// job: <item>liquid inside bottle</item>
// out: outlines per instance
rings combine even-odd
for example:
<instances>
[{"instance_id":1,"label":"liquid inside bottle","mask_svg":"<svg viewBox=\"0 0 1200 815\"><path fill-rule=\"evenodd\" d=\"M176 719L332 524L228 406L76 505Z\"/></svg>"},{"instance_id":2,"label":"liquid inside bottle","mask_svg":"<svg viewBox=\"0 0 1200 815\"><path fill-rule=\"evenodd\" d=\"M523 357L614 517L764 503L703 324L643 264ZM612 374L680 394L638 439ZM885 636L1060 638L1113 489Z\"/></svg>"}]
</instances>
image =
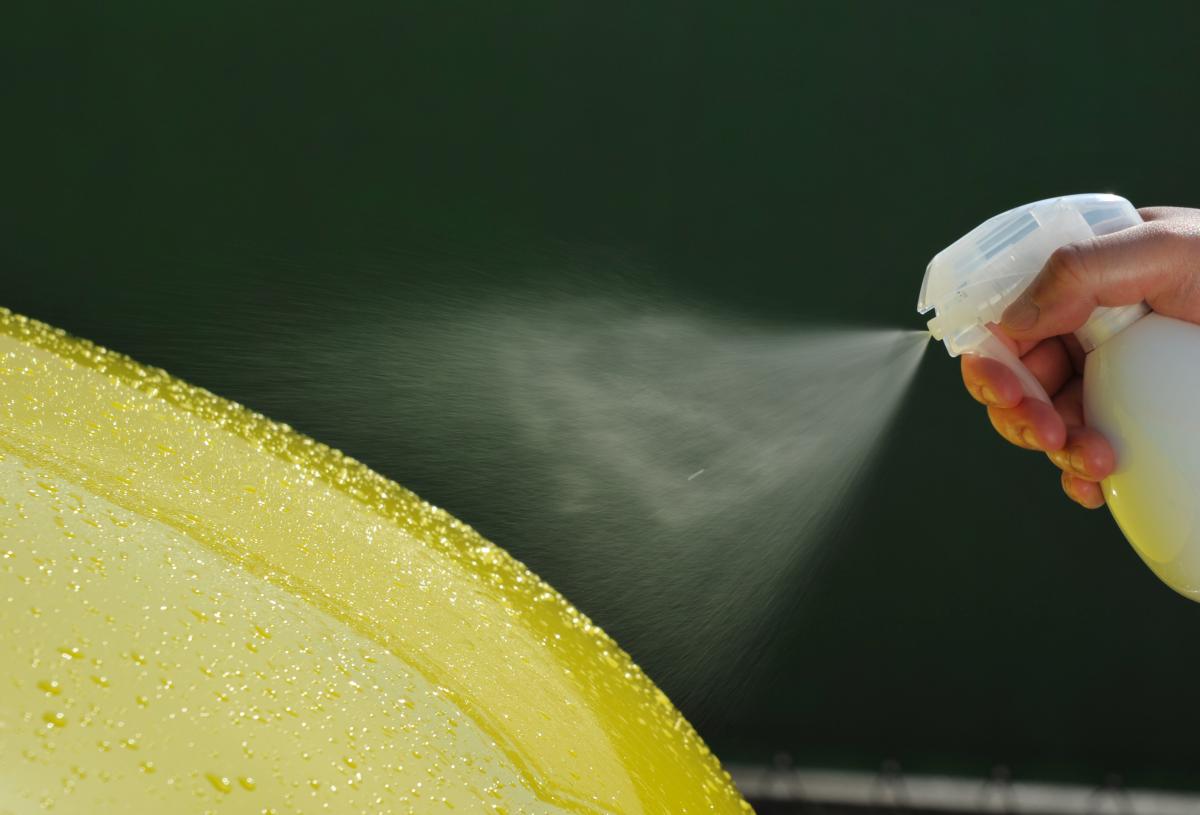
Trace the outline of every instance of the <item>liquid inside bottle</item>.
<instances>
[{"instance_id":1,"label":"liquid inside bottle","mask_svg":"<svg viewBox=\"0 0 1200 815\"><path fill-rule=\"evenodd\" d=\"M1200 402L1200 326L1151 313L1119 332L1088 354L1085 365L1084 396L1086 422L1107 436L1116 454L1116 469L1102 485L1107 504L1128 540L1154 573L1175 590L1194 600L1200 600L1200 438L1197 428Z\"/></svg>"}]
</instances>

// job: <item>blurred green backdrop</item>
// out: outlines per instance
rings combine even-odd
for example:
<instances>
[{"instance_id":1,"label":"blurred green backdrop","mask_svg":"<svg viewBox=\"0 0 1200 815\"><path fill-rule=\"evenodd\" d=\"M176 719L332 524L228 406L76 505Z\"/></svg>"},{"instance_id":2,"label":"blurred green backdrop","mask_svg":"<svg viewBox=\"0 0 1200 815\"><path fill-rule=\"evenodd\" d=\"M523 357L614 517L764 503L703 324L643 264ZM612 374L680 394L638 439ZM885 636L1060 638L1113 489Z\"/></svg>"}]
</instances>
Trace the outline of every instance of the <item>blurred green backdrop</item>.
<instances>
[{"instance_id":1,"label":"blurred green backdrop","mask_svg":"<svg viewBox=\"0 0 1200 815\"><path fill-rule=\"evenodd\" d=\"M342 448L473 524L534 568L615 636L683 708L724 760L765 760L784 750L800 763L872 768L892 756L908 770L982 773L1004 761L1016 775L1097 782L1116 771L1130 783L1192 786L1200 766L1191 751L1200 711L1190 704L1200 610L1154 581L1104 513L1085 513L1064 500L1048 463L1001 444L958 384L956 366L932 349L886 449L797 611L771 631L765 658L746 665L743 680L698 689L646 644L649 621L630 621L606 602L602 578L579 569L503 510L508 482L537 484L537 473L509 472L507 441L455 426L408 428L340 416L337 398L277 373L283 359L319 358L324 334L303 341L305 320L354 320L359 306L486 298L511 290L589 295L632 286L721 313L801 326L825 322L919 328L913 305L927 258L986 216L1024 201L1068 192L1115 190L1139 204L1200 204L1196 134L1197 15L1195 4L790 2L461 2L6 4L0 15L3 175L0 179L0 302L169 370ZM327 383L388 413L388 381L364 370ZM462 445L495 449L494 461L448 447L430 456L421 436L462 432Z\"/></svg>"}]
</instances>

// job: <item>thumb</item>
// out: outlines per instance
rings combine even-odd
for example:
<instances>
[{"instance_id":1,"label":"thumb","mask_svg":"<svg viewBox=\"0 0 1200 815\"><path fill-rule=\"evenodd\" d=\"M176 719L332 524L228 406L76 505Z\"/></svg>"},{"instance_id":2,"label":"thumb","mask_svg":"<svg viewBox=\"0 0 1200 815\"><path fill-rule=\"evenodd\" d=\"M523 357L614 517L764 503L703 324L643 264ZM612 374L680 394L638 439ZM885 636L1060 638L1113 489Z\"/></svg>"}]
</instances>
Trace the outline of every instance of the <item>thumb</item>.
<instances>
[{"instance_id":1,"label":"thumb","mask_svg":"<svg viewBox=\"0 0 1200 815\"><path fill-rule=\"evenodd\" d=\"M1196 292L1197 269L1200 264L1200 241L1185 232L1173 229L1170 220L1146 223L1112 234L1065 246L1054 252L1032 284L1004 311L1000 326L1013 339L1035 341L1076 330L1086 322L1096 307L1130 305L1146 300L1157 312L1200 323L1200 293Z\"/></svg>"}]
</instances>

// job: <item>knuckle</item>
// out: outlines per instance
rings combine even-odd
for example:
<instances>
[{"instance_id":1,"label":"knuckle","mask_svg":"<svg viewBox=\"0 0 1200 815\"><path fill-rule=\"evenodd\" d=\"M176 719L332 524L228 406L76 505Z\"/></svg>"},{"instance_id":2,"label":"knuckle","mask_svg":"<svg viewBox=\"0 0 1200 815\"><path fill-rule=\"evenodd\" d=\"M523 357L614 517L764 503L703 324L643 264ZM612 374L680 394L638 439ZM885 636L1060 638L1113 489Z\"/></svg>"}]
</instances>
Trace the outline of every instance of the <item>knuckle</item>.
<instances>
[{"instance_id":1,"label":"knuckle","mask_svg":"<svg viewBox=\"0 0 1200 815\"><path fill-rule=\"evenodd\" d=\"M1068 244L1058 248L1051 255L1046 265L1046 277L1055 285L1070 288L1078 288L1086 285L1089 275L1088 263L1089 243L1085 242Z\"/></svg>"},{"instance_id":2,"label":"knuckle","mask_svg":"<svg viewBox=\"0 0 1200 815\"><path fill-rule=\"evenodd\" d=\"M1195 224L1179 221L1157 221L1147 223L1139 228L1142 232L1142 238L1150 245L1156 245L1171 251L1181 251L1192 248L1198 235Z\"/></svg>"},{"instance_id":3,"label":"knuckle","mask_svg":"<svg viewBox=\"0 0 1200 815\"><path fill-rule=\"evenodd\" d=\"M1186 220L1194 217L1198 214L1198 210L1174 206L1147 206L1138 208L1138 212L1144 221L1148 223Z\"/></svg>"}]
</instances>

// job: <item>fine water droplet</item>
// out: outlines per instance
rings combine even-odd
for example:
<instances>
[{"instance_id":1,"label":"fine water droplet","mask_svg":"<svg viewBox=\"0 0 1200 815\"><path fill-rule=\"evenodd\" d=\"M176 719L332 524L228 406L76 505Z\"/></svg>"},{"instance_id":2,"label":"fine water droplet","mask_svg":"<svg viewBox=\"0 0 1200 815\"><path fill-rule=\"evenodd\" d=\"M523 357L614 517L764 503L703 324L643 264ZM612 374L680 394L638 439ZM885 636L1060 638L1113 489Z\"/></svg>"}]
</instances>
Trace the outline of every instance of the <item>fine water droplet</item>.
<instances>
[{"instance_id":1,"label":"fine water droplet","mask_svg":"<svg viewBox=\"0 0 1200 815\"><path fill-rule=\"evenodd\" d=\"M41 680L37 683L37 687L47 694L55 696L60 695L62 691L59 683L55 680Z\"/></svg>"}]
</instances>

